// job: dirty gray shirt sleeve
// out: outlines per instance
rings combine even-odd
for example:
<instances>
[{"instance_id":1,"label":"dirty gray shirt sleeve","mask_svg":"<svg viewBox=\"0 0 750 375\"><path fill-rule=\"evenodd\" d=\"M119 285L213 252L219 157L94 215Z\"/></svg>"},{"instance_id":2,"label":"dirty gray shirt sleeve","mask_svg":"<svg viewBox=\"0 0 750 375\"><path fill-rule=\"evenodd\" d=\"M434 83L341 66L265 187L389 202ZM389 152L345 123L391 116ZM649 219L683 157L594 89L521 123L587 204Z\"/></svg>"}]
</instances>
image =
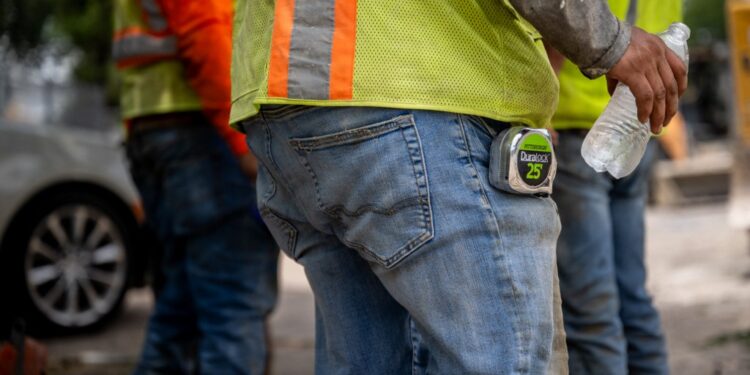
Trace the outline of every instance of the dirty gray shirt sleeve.
<instances>
[{"instance_id":1,"label":"dirty gray shirt sleeve","mask_svg":"<svg viewBox=\"0 0 750 375\"><path fill-rule=\"evenodd\" d=\"M547 43L554 47L578 66L586 77L593 78L606 74L620 59L628 47L630 40L631 28L628 24L617 19L612 13L606 0L509 0L515 9L541 33Z\"/></svg>"}]
</instances>

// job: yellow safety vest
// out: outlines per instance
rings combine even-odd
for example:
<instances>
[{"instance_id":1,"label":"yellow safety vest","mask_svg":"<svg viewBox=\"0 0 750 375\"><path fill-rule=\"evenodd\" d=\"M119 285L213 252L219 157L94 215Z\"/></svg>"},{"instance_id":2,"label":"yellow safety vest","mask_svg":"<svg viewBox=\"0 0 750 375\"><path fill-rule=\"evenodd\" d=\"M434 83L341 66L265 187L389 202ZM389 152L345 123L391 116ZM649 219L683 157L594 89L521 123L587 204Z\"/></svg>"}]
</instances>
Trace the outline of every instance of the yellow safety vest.
<instances>
[{"instance_id":1,"label":"yellow safety vest","mask_svg":"<svg viewBox=\"0 0 750 375\"><path fill-rule=\"evenodd\" d=\"M592 127L595 121L604 110L610 99L607 88L606 80L603 76L593 81L582 75L578 68L572 63L566 60L559 74L560 88L560 96L558 108L552 121L554 129L588 129ZM654 33L665 31L671 23L682 21L682 0L610 0L609 4L614 14L621 19L627 19L630 7L634 6L635 25L649 32Z\"/></svg>"},{"instance_id":2,"label":"yellow safety vest","mask_svg":"<svg viewBox=\"0 0 750 375\"><path fill-rule=\"evenodd\" d=\"M538 127L547 125L556 106L557 83L536 30L519 16L507 0L465 0L459 1L425 0L238 0L235 14L232 69L233 99L231 122L235 123L256 114L261 104L297 104L315 106L365 106L433 110L476 115Z\"/></svg>"},{"instance_id":3,"label":"yellow safety vest","mask_svg":"<svg viewBox=\"0 0 750 375\"><path fill-rule=\"evenodd\" d=\"M177 39L170 31L166 20L156 0L114 0L114 37L112 49L113 57L121 73L121 86L120 105L123 118L129 119L141 116L174 112L200 110L201 106L200 100L185 78L184 69L177 57Z\"/></svg>"}]
</instances>

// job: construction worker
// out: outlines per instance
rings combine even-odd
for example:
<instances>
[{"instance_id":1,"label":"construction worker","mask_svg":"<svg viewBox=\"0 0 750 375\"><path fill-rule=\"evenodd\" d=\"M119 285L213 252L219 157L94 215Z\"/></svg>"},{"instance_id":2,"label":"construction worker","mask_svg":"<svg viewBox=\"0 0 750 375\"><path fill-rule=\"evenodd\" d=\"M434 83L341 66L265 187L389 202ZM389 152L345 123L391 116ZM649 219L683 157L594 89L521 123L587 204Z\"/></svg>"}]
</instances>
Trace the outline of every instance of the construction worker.
<instances>
[{"instance_id":1,"label":"construction worker","mask_svg":"<svg viewBox=\"0 0 750 375\"><path fill-rule=\"evenodd\" d=\"M244 140L229 128L232 1L228 0L181 1L177 0L116 0L114 10L114 32L113 54L122 78L121 109L128 126L127 150L133 178L141 194L148 221L165 247L162 263L165 279L150 319L143 350L136 374L183 374L199 372L206 374L261 374L267 366L266 319L275 304L278 250L257 213L253 183L257 165Z\"/></svg>"},{"instance_id":2,"label":"construction worker","mask_svg":"<svg viewBox=\"0 0 750 375\"><path fill-rule=\"evenodd\" d=\"M558 173L552 197L558 205L562 228L558 246L558 266L571 374L668 374L668 366L665 344L657 312L646 289L646 274L644 262L644 219L649 171L657 145L652 142L639 166L630 176L617 180L605 173L598 173L586 164L581 155L581 147L586 134L607 105L610 97L605 79L588 80L571 61L565 61L559 74L560 88L560 102L552 123L558 134ZM670 24L681 20L681 0L608 0L615 16L652 33L664 31Z\"/></svg>"},{"instance_id":3,"label":"construction worker","mask_svg":"<svg viewBox=\"0 0 750 375\"><path fill-rule=\"evenodd\" d=\"M686 87L685 68L657 37L615 19L604 0L588 1L512 0L508 1L352 0L238 0L234 29L232 74L233 102L230 123L246 132L249 145L259 159L258 190L260 212L281 248L304 267L316 300L316 372L320 374L407 374L413 371L412 323L429 355L426 372L450 374L532 374L568 372L556 284L555 250L560 224L551 198L500 191L489 178L491 145L497 133L511 131L510 126L546 127L556 107L558 86L540 40L540 33L592 77L607 76L632 86L639 106L639 117L660 126L675 113L678 95ZM528 146L548 150L541 134Z\"/></svg>"}]
</instances>

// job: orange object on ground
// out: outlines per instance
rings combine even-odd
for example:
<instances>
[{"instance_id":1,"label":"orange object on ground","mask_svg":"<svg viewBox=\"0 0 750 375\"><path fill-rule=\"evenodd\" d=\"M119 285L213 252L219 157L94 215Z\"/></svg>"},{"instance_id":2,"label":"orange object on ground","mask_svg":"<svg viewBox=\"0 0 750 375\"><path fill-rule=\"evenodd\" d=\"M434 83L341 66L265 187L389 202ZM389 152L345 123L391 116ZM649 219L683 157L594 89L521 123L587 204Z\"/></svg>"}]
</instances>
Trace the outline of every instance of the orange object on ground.
<instances>
[{"instance_id":1,"label":"orange object on ground","mask_svg":"<svg viewBox=\"0 0 750 375\"><path fill-rule=\"evenodd\" d=\"M23 375L38 375L43 373L47 363L47 351L45 346L30 338L24 339L24 352ZM0 375L16 375L18 350L9 343L0 343Z\"/></svg>"}]
</instances>

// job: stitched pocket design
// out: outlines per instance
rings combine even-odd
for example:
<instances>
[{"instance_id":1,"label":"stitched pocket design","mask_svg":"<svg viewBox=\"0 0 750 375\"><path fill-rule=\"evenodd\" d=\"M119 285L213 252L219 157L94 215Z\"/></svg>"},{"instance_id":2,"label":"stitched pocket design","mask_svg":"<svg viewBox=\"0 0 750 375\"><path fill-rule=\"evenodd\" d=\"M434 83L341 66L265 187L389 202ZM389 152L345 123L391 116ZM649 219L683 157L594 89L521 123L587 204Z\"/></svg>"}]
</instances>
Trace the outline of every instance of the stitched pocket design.
<instances>
[{"instance_id":1,"label":"stitched pocket design","mask_svg":"<svg viewBox=\"0 0 750 375\"><path fill-rule=\"evenodd\" d=\"M406 115L386 121L321 136L290 139L290 144L298 153L314 185L318 208L332 219L333 231L341 241L367 258L389 268L395 266L433 237L433 226L427 174L420 139L412 116Z\"/></svg>"}]
</instances>

